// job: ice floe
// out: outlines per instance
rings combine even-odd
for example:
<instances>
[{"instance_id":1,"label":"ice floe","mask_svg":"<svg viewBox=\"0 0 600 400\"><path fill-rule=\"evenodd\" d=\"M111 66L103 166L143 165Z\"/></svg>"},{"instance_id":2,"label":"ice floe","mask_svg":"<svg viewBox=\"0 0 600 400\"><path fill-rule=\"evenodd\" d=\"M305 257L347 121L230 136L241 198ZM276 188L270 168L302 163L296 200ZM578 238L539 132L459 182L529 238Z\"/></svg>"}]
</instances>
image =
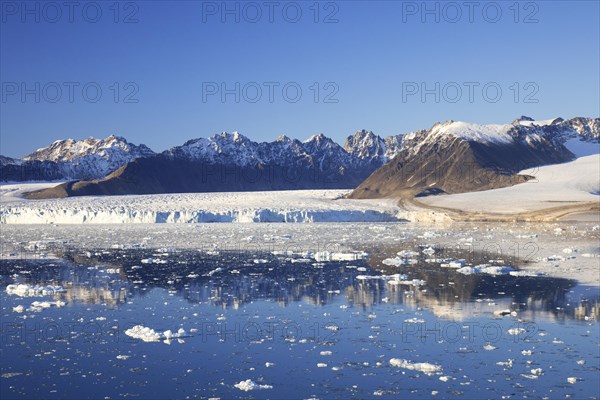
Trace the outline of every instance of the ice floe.
<instances>
[{"instance_id":1,"label":"ice floe","mask_svg":"<svg viewBox=\"0 0 600 400\"><path fill-rule=\"evenodd\" d=\"M426 362L414 363L406 359L392 358L389 362L391 366L411 370L419 371L429 375L442 370L442 367L438 365Z\"/></svg>"},{"instance_id":2,"label":"ice floe","mask_svg":"<svg viewBox=\"0 0 600 400\"><path fill-rule=\"evenodd\" d=\"M51 285L43 286L23 284L11 284L6 287L6 293L10 295L14 295L22 297L37 297L48 296L53 295L59 293L64 293L65 289L61 286L55 286Z\"/></svg>"},{"instance_id":3,"label":"ice floe","mask_svg":"<svg viewBox=\"0 0 600 400\"><path fill-rule=\"evenodd\" d=\"M41 301L34 301L28 309L28 311L39 312L45 309L52 308L50 307L54 306L59 308L64 306L67 304L64 302L59 300L54 302L45 301L39 302Z\"/></svg>"},{"instance_id":4,"label":"ice floe","mask_svg":"<svg viewBox=\"0 0 600 400\"><path fill-rule=\"evenodd\" d=\"M382 261L383 264L390 266L391 266L413 265L418 263L418 260L414 259L399 257L396 257L392 258L387 258Z\"/></svg>"},{"instance_id":5,"label":"ice floe","mask_svg":"<svg viewBox=\"0 0 600 400\"><path fill-rule=\"evenodd\" d=\"M274 387L270 385L265 385L259 384L255 382L250 379L247 379L236 384L233 386L243 391L261 390L266 389L271 389Z\"/></svg>"},{"instance_id":6,"label":"ice floe","mask_svg":"<svg viewBox=\"0 0 600 400\"><path fill-rule=\"evenodd\" d=\"M328 261L353 261L367 258L368 254L364 252L348 252L350 253L336 252L322 251L320 252L316 252L313 256L314 259L319 262Z\"/></svg>"},{"instance_id":7,"label":"ice floe","mask_svg":"<svg viewBox=\"0 0 600 400\"><path fill-rule=\"evenodd\" d=\"M135 326L125 331L125 334L133 338L140 339L146 342L154 342L162 340L168 341L175 338L179 339L187 336L186 331L181 327L175 334L170 330L165 331L162 333L160 333L151 328L140 325L135 325Z\"/></svg>"},{"instance_id":8,"label":"ice floe","mask_svg":"<svg viewBox=\"0 0 600 400\"><path fill-rule=\"evenodd\" d=\"M491 266L487 264L484 264L472 267L468 266L464 267L458 269L457 272L466 275L480 274L497 275L506 275L510 273L516 271L512 267L508 266Z\"/></svg>"}]
</instances>

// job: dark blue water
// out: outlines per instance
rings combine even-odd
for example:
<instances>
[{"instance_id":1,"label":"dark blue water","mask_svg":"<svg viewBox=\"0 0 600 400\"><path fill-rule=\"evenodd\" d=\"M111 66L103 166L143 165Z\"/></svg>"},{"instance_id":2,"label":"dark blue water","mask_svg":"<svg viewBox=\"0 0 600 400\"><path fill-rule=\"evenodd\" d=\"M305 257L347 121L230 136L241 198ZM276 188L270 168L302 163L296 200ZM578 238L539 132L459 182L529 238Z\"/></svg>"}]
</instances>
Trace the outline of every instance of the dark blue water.
<instances>
[{"instance_id":1,"label":"dark blue water","mask_svg":"<svg viewBox=\"0 0 600 400\"><path fill-rule=\"evenodd\" d=\"M467 276L429 264L381 270L380 258L347 262L316 262L264 254L177 252L166 254L145 250L107 250L86 256L81 252L66 252L57 260L0 260L2 342L0 349L0 398L238 398L445 398L470 399L493 398L598 398L599 362L598 288L576 286L574 281L541 277ZM180 340L147 342L127 336L123 331L140 324L159 331L185 329L187 336ZM7 294L5 286L16 283L61 285L67 291L52 296L24 297ZM396 273L427 282L422 286L388 283L389 279L357 279L356 275L376 275ZM390 365L391 358L436 365L441 369L432 373ZM27 311L33 301L65 301L66 306ZM233 385L248 379L272 387L244 392ZM149 258L161 259L166 263L145 265L139 261ZM493 312L507 308L517 315L497 316ZM12 310L21 304L26 309L21 313ZM568 383L569 376L577 378L576 384Z\"/></svg>"}]
</instances>

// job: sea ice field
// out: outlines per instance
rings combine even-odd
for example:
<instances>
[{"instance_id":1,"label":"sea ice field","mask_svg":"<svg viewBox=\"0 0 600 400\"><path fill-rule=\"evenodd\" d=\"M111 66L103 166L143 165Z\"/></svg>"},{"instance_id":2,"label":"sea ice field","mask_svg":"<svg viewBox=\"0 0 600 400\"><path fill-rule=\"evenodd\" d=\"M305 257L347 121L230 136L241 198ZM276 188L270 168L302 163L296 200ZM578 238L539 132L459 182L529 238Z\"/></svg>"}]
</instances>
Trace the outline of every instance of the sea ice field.
<instances>
[{"instance_id":1,"label":"sea ice field","mask_svg":"<svg viewBox=\"0 0 600 400\"><path fill-rule=\"evenodd\" d=\"M4 225L0 264L1 333L0 398L81 398L311 398L442 398L471 399L494 398L598 398L600 304L598 226L590 223L558 224L495 224L469 223L424 226L405 223L130 225Z\"/></svg>"}]
</instances>

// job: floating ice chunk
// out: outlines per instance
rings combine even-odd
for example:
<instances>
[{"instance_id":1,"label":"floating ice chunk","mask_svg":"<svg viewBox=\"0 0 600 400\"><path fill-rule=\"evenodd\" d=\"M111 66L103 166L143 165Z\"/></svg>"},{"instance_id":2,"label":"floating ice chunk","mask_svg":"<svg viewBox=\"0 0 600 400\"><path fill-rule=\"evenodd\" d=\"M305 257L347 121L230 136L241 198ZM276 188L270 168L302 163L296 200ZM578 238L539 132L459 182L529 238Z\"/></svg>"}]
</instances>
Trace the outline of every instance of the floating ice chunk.
<instances>
[{"instance_id":1,"label":"floating ice chunk","mask_svg":"<svg viewBox=\"0 0 600 400\"><path fill-rule=\"evenodd\" d=\"M494 315L499 316L503 316L512 314L510 313L512 312L508 309L503 309L505 310L498 310L494 311Z\"/></svg>"},{"instance_id":2,"label":"floating ice chunk","mask_svg":"<svg viewBox=\"0 0 600 400\"><path fill-rule=\"evenodd\" d=\"M509 360L505 362L501 361L497 362L496 364L500 366L503 366L508 368L512 368L513 366L513 360L511 359L507 359Z\"/></svg>"},{"instance_id":3,"label":"floating ice chunk","mask_svg":"<svg viewBox=\"0 0 600 400\"><path fill-rule=\"evenodd\" d=\"M476 274L480 272L480 269L476 267L462 267L457 270L457 272L466 275L471 275Z\"/></svg>"},{"instance_id":4,"label":"floating ice chunk","mask_svg":"<svg viewBox=\"0 0 600 400\"><path fill-rule=\"evenodd\" d=\"M415 279L411 280L408 280L400 281L397 283L404 285L409 285L417 287L426 285L427 282L423 280Z\"/></svg>"},{"instance_id":5,"label":"floating ice chunk","mask_svg":"<svg viewBox=\"0 0 600 400\"><path fill-rule=\"evenodd\" d=\"M252 379L247 379L236 384L233 386L243 391L261 390L264 389L271 389L274 388L270 385L264 385L258 384L251 380Z\"/></svg>"},{"instance_id":6,"label":"floating ice chunk","mask_svg":"<svg viewBox=\"0 0 600 400\"><path fill-rule=\"evenodd\" d=\"M496 349L496 347L490 344L485 344L487 345L483 346L483 349L487 351L491 351Z\"/></svg>"},{"instance_id":7,"label":"floating ice chunk","mask_svg":"<svg viewBox=\"0 0 600 400\"><path fill-rule=\"evenodd\" d=\"M314 259L319 262L326 261L353 261L367 258L368 254L364 252L355 252L345 253L337 252L321 251L323 252L318 252L313 255Z\"/></svg>"},{"instance_id":8,"label":"floating ice chunk","mask_svg":"<svg viewBox=\"0 0 600 400\"><path fill-rule=\"evenodd\" d=\"M423 234L418 236L419 238L426 239L436 238L441 237L441 234L440 234L436 232L424 232Z\"/></svg>"},{"instance_id":9,"label":"floating ice chunk","mask_svg":"<svg viewBox=\"0 0 600 400\"><path fill-rule=\"evenodd\" d=\"M38 297L54 295L54 294L67 292L62 286L54 286L50 285L44 286L33 285L23 284L11 284L6 287L6 293L10 295L16 295L22 297Z\"/></svg>"},{"instance_id":10,"label":"floating ice chunk","mask_svg":"<svg viewBox=\"0 0 600 400\"><path fill-rule=\"evenodd\" d=\"M22 313L24 311L24 307L23 305L19 305L15 307L13 307L13 311L18 313Z\"/></svg>"},{"instance_id":11,"label":"floating ice chunk","mask_svg":"<svg viewBox=\"0 0 600 400\"><path fill-rule=\"evenodd\" d=\"M529 271L519 270L517 271L511 271L510 270L509 275L517 277L535 277L544 276L545 274L541 272Z\"/></svg>"},{"instance_id":12,"label":"floating ice chunk","mask_svg":"<svg viewBox=\"0 0 600 400\"><path fill-rule=\"evenodd\" d=\"M358 280L373 280L384 279L384 276L378 275L357 275L355 278Z\"/></svg>"},{"instance_id":13,"label":"floating ice chunk","mask_svg":"<svg viewBox=\"0 0 600 400\"><path fill-rule=\"evenodd\" d=\"M175 338L179 339L187 336L186 332L183 328L179 328L179 329L175 334L170 330L164 331L162 334L148 327L145 327L141 325L137 325L127 330L126 329L125 334L131 337L142 340L148 342L158 341L163 340L168 341Z\"/></svg>"},{"instance_id":14,"label":"floating ice chunk","mask_svg":"<svg viewBox=\"0 0 600 400\"><path fill-rule=\"evenodd\" d=\"M515 270L512 267L508 266L490 266L488 267L481 268L481 272L486 274L493 275L505 275Z\"/></svg>"},{"instance_id":15,"label":"floating ice chunk","mask_svg":"<svg viewBox=\"0 0 600 400\"><path fill-rule=\"evenodd\" d=\"M384 277L389 280L388 283L392 283L394 282L398 283L407 279L408 279L408 276L404 274L392 274L394 275L390 275L384 276Z\"/></svg>"},{"instance_id":16,"label":"floating ice chunk","mask_svg":"<svg viewBox=\"0 0 600 400\"><path fill-rule=\"evenodd\" d=\"M148 327L145 327L141 325L137 325L127 330L126 329L125 334L131 337L142 340L146 342L160 341L162 337L159 333Z\"/></svg>"},{"instance_id":17,"label":"floating ice chunk","mask_svg":"<svg viewBox=\"0 0 600 400\"><path fill-rule=\"evenodd\" d=\"M405 258L399 257L396 257L392 258L388 258L383 260L382 263L385 265L392 266L413 265L418 263L418 261L414 259Z\"/></svg>"},{"instance_id":18,"label":"floating ice chunk","mask_svg":"<svg viewBox=\"0 0 600 400\"><path fill-rule=\"evenodd\" d=\"M265 264L269 262L268 260L264 259L255 259L252 261L256 264Z\"/></svg>"},{"instance_id":19,"label":"floating ice chunk","mask_svg":"<svg viewBox=\"0 0 600 400\"><path fill-rule=\"evenodd\" d=\"M418 323L425 323L425 320L416 318L411 318L409 319L405 319L404 322L407 323L417 324Z\"/></svg>"},{"instance_id":20,"label":"floating ice chunk","mask_svg":"<svg viewBox=\"0 0 600 400\"><path fill-rule=\"evenodd\" d=\"M326 368L328 365L325 363L317 363L317 367L320 368Z\"/></svg>"},{"instance_id":21,"label":"floating ice chunk","mask_svg":"<svg viewBox=\"0 0 600 400\"><path fill-rule=\"evenodd\" d=\"M408 360L395 358L391 358L389 362L392 366L400 368L418 371L422 372L428 375L430 375L434 373L442 370L441 366L425 362L418 363L414 363Z\"/></svg>"},{"instance_id":22,"label":"floating ice chunk","mask_svg":"<svg viewBox=\"0 0 600 400\"><path fill-rule=\"evenodd\" d=\"M209 277L214 275L215 274L220 272L224 270L220 267L219 267L215 269L214 269L203 275L204 276L209 276Z\"/></svg>"},{"instance_id":23,"label":"floating ice chunk","mask_svg":"<svg viewBox=\"0 0 600 400\"><path fill-rule=\"evenodd\" d=\"M118 355L117 354L116 359L122 360L126 360L131 357L128 355Z\"/></svg>"},{"instance_id":24,"label":"floating ice chunk","mask_svg":"<svg viewBox=\"0 0 600 400\"><path fill-rule=\"evenodd\" d=\"M403 258L408 258L412 257L420 255L419 254L419 253L414 251L408 250L403 250L399 252L398 251L397 255Z\"/></svg>"},{"instance_id":25,"label":"floating ice chunk","mask_svg":"<svg viewBox=\"0 0 600 400\"><path fill-rule=\"evenodd\" d=\"M451 378L448 376L442 376L438 378L440 379L438 380L445 382L446 382Z\"/></svg>"},{"instance_id":26,"label":"floating ice chunk","mask_svg":"<svg viewBox=\"0 0 600 400\"><path fill-rule=\"evenodd\" d=\"M513 335L518 335L526 332L526 330L522 328L512 328L508 330L508 334Z\"/></svg>"},{"instance_id":27,"label":"floating ice chunk","mask_svg":"<svg viewBox=\"0 0 600 400\"><path fill-rule=\"evenodd\" d=\"M506 275L514 271L513 267L507 266L491 266L484 264L479 266L471 267L463 267L457 270L457 272L466 275L471 275L480 273L484 274L493 275Z\"/></svg>"},{"instance_id":28,"label":"floating ice chunk","mask_svg":"<svg viewBox=\"0 0 600 400\"><path fill-rule=\"evenodd\" d=\"M332 355L332 352L330 351L321 351L320 354L322 356L328 356Z\"/></svg>"},{"instance_id":29,"label":"floating ice chunk","mask_svg":"<svg viewBox=\"0 0 600 400\"><path fill-rule=\"evenodd\" d=\"M462 267L466 264L466 260L460 259L462 260L457 260L447 259L442 261L449 261L447 262L442 262L440 266L444 268L454 268L458 269Z\"/></svg>"},{"instance_id":30,"label":"floating ice chunk","mask_svg":"<svg viewBox=\"0 0 600 400\"><path fill-rule=\"evenodd\" d=\"M265 364L265 368L266 366L267 368L275 366L275 363L270 362L266 362Z\"/></svg>"},{"instance_id":31,"label":"floating ice chunk","mask_svg":"<svg viewBox=\"0 0 600 400\"><path fill-rule=\"evenodd\" d=\"M528 356L532 355L532 351L530 350L522 350L521 353L522 355L526 355Z\"/></svg>"},{"instance_id":32,"label":"floating ice chunk","mask_svg":"<svg viewBox=\"0 0 600 400\"><path fill-rule=\"evenodd\" d=\"M146 258L148 259L143 259L142 258L141 263L146 264L166 264L167 262L167 260L158 258Z\"/></svg>"},{"instance_id":33,"label":"floating ice chunk","mask_svg":"<svg viewBox=\"0 0 600 400\"><path fill-rule=\"evenodd\" d=\"M567 380L567 382L571 384L575 384L578 380L578 378L574 377L568 377Z\"/></svg>"},{"instance_id":34,"label":"floating ice chunk","mask_svg":"<svg viewBox=\"0 0 600 400\"><path fill-rule=\"evenodd\" d=\"M431 247L428 247L421 251L421 252L427 255L433 255L436 251L435 249Z\"/></svg>"},{"instance_id":35,"label":"floating ice chunk","mask_svg":"<svg viewBox=\"0 0 600 400\"><path fill-rule=\"evenodd\" d=\"M50 307L55 306L59 308L64 306L66 303L60 300L55 302L43 301L44 302L35 301L32 303L30 308L28 308L28 311L39 312L45 309L52 308Z\"/></svg>"},{"instance_id":36,"label":"floating ice chunk","mask_svg":"<svg viewBox=\"0 0 600 400\"><path fill-rule=\"evenodd\" d=\"M536 375L538 376L543 374L543 372L542 368L538 368L534 369L531 369L531 374Z\"/></svg>"}]
</instances>

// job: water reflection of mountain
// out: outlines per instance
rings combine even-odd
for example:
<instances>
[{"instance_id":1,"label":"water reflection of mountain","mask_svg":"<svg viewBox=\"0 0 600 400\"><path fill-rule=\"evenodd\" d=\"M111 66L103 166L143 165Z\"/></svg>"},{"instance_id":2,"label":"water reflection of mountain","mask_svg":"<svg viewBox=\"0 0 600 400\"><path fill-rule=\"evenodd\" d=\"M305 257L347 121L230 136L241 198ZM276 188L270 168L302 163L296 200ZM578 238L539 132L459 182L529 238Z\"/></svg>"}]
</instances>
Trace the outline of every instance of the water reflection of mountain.
<instances>
[{"instance_id":1,"label":"water reflection of mountain","mask_svg":"<svg viewBox=\"0 0 600 400\"><path fill-rule=\"evenodd\" d=\"M575 285L575 281L553 278L473 275L467 276L425 262L409 267L385 267L385 274L406 273L410 279L420 279L427 282L425 286L393 285L383 279L357 280L356 275L378 275L383 267L376 256L364 261L318 263L264 254L234 253L208 254L195 251L164 253L146 250L111 250L96 252L90 257L78 252L62 253L62 261L20 260L0 260L0 282L5 286L16 281L37 284L59 284L68 291L60 295L63 300L114 305L122 304L129 298L144 295L154 288L166 289L194 303L205 303L224 308L238 307L251 301L263 299L274 300L283 306L291 302L303 301L318 305L328 304L343 295L350 306L368 308L386 301L395 304L426 308L442 318L461 319L506 308L519 311L522 316L541 314L559 319L588 317L597 319L600 312L598 292L593 296L569 293ZM363 267L367 270L359 271L356 267Z\"/></svg>"}]
</instances>

